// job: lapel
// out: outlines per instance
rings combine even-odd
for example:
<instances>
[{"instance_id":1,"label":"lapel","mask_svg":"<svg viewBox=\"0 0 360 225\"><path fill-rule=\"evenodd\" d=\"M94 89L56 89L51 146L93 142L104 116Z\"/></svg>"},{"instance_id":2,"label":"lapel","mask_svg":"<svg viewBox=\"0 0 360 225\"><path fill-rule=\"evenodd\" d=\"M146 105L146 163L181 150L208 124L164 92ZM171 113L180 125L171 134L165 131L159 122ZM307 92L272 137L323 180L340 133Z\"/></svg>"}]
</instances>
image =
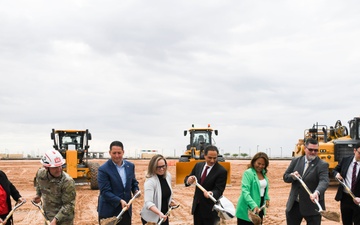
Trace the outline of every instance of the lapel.
<instances>
[{"instance_id":1,"label":"lapel","mask_svg":"<svg viewBox=\"0 0 360 225\"><path fill-rule=\"evenodd\" d=\"M300 165L301 173L301 174L306 175L304 174L305 164L305 160L306 156L303 156L301 160L300 158L300 163L301 167Z\"/></svg>"},{"instance_id":2,"label":"lapel","mask_svg":"<svg viewBox=\"0 0 360 225\"><path fill-rule=\"evenodd\" d=\"M116 166L113 161L110 162L112 170L112 171L115 176L117 181L121 184L121 188L125 187L124 186L121 178ZM123 162L126 169L126 166L125 161L123 161ZM126 174L126 170L125 168L125 172Z\"/></svg>"},{"instance_id":3,"label":"lapel","mask_svg":"<svg viewBox=\"0 0 360 225\"><path fill-rule=\"evenodd\" d=\"M255 169L253 168L251 168L252 174L253 172L254 179L256 183L257 190L260 197L260 181L257 175L257 173ZM264 179L266 179L265 177L264 175Z\"/></svg>"},{"instance_id":4,"label":"lapel","mask_svg":"<svg viewBox=\"0 0 360 225\"><path fill-rule=\"evenodd\" d=\"M345 178L347 174L347 172L349 168L351 165L353 157L349 157L345 159L344 158L343 170L341 174L341 176L343 176Z\"/></svg>"}]
</instances>

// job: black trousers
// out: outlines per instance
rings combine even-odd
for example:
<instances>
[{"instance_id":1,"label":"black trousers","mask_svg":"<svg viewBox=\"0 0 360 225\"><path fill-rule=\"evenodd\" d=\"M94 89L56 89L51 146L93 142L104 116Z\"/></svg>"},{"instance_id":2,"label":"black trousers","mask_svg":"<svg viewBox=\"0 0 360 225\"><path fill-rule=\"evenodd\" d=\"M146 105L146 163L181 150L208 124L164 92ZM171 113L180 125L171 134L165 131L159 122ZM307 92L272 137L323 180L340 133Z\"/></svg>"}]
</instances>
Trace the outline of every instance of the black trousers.
<instances>
[{"instance_id":1,"label":"black trousers","mask_svg":"<svg viewBox=\"0 0 360 225\"><path fill-rule=\"evenodd\" d=\"M349 194L345 193L344 192L340 203L341 214L342 220L343 225L356 225L360 224L360 207L354 203L352 198Z\"/></svg>"},{"instance_id":2,"label":"black trousers","mask_svg":"<svg viewBox=\"0 0 360 225\"><path fill-rule=\"evenodd\" d=\"M286 217L287 225L300 225L303 218L306 220L307 224L308 225L320 225L321 223L321 214L316 215L312 216L303 216L300 212L299 202L294 202L294 204L292 208L289 212L286 212Z\"/></svg>"},{"instance_id":3,"label":"black trousers","mask_svg":"<svg viewBox=\"0 0 360 225\"><path fill-rule=\"evenodd\" d=\"M197 206L194 213L193 217L194 223L194 225L216 225L220 222L220 218L218 216L209 218L207 214L205 218L204 216L206 215L202 215L200 212L199 207L201 207L202 206L198 205Z\"/></svg>"}]
</instances>

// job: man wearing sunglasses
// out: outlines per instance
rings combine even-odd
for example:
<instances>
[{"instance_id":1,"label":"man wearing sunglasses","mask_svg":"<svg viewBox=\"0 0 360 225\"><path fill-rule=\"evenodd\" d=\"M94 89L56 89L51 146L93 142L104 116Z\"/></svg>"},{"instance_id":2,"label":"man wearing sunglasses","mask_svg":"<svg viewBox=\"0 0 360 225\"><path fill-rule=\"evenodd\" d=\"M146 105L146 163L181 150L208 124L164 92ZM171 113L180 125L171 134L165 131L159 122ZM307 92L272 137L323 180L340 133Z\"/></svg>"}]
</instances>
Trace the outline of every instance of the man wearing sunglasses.
<instances>
[{"instance_id":1,"label":"man wearing sunglasses","mask_svg":"<svg viewBox=\"0 0 360 225\"><path fill-rule=\"evenodd\" d=\"M319 145L317 139L308 138L305 142L305 155L295 158L293 158L289 166L283 176L283 180L287 183L291 183L291 189L286 207L286 219L288 225L300 225L303 218L307 221L307 225L321 225L321 214L317 212L319 210L315 202L317 200L325 211L324 194L329 185L329 177L328 172L329 164L322 160L318 157ZM295 176L300 177L308 187L312 193L310 196Z\"/></svg>"},{"instance_id":2,"label":"man wearing sunglasses","mask_svg":"<svg viewBox=\"0 0 360 225\"><path fill-rule=\"evenodd\" d=\"M356 196L353 200L349 193L342 185L339 185L335 198L336 201L340 201L340 206L342 221L343 225L355 225L360 224L360 197L359 199L360 193L359 171L360 167L360 143L354 145L354 155L349 156L342 159L338 165L334 168L333 173L334 177L344 182L346 186L350 188L352 193Z\"/></svg>"}]
</instances>

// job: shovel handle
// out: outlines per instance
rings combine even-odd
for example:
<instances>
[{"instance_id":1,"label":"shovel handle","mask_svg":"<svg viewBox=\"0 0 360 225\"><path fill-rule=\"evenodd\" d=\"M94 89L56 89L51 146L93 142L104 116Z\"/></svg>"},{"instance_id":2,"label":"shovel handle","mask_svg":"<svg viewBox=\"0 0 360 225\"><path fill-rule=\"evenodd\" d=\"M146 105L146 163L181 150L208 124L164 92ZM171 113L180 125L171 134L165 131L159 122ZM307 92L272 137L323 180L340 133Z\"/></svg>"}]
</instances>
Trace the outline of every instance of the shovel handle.
<instances>
[{"instance_id":1,"label":"shovel handle","mask_svg":"<svg viewBox=\"0 0 360 225\"><path fill-rule=\"evenodd\" d=\"M346 182L344 182L339 179L335 177L338 181L345 189L353 199L354 201L356 197L351 190L345 183ZM357 205L360 207L360 204Z\"/></svg>"},{"instance_id":2,"label":"shovel handle","mask_svg":"<svg viewBox=\"0 0 360 225\"><path fill-rule=\"evenodd\" d=\"M128 203L129 205L132 204L132 203L135 199L136 198L140 195L141 191L139 190L129 201ZM118 221L125 212L126 211L128 210L128 207L124 207L126 208L123 208L119 214L116 218L117 218Z\"/></svg>"},{"instance_id":3,"label":"shovel handle","mask_svg":"<svg viewBox=\"0 0 360 225\"><path fill-rule=\"evenodd\" d=\"M41 205L42 204L38 204L36 203L32 200L31 199L31 203L38 208L45 219L46 224L48 225L52 224L51 223L45 213Z\"/></svg>"},{"instance_id":4,"label":"shovel handle","mask_svg":"<svg viewBox=\"0 0 360 225\"><path fill-rule=\"evenodd\" d=\"M194 175L195 179L195 183L197 187L205 193L206 192L208 191L204 188L204 187L199 184L196 177ZM209 195L209 198L215 203L218 201L211 195Z\"/></svg>"},{"instance_id":5,"label":"shovel handle","mask_svg":"<svg viewBox=\"0 0 360 225\"><path fill-rule=\"evenodd\" d=\"M312 193L305 183L302 179L302 178L295 175L294 175L304 188L308 193L310 196ZM319 212L323 211L323 210L317 199L314 199L314 200L317 205L319 209Z\"/></svg>"},{"instance_id":6,"label":"shovel handle","mask_svg":"<svg viewBox=\"0 0 360 225\"><path fill-rule=\"evenodd\" d=\"M169 208L166 214L164 215L169 216L170 213L172 209L175 209L179 207L181 205L180 204L173 206L169 206ZM162 218L157 224L158 225L162 225L160 224L164 222L164 218Z\"/></svg>"},{"instance_id":7,"label":"shovel handle","mask_svg":"<svg viewBox=\"0 0 360 225\"><path fill-rule=\"evenodd\" d=\"M4 222L0 223L0 225L1 225L5 224L15 211L15 210L25 203L26 201L24 200L20 202L21 203L15 204L15 205L12 210L11 210L3 221Z\"/></svg>"}]
</instances>

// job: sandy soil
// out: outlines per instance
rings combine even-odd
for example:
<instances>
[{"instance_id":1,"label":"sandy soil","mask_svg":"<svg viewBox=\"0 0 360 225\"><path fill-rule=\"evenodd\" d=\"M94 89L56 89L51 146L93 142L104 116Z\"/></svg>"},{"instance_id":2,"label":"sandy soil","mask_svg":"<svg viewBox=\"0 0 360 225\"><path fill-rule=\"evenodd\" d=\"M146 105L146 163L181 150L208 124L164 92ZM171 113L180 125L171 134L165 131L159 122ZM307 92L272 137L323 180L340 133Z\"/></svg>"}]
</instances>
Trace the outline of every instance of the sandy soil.
<instances>
[{"instance_id":1,"label":"sandy soil","mask_svg":"<svg viewBox=\"0 0 360 225\"><path fill-rule=\"evenodd\" d=\"M0 170L4 171L23 196L27 199L27 202L16 210L14 214L15 225L34 225L43 224L43 218L39 210L30 201L35 194L35 190L33 186L33 179L36 172L40 165L39 160L14 160L10 161L4 160L0 160ZM285 206L289 192L290 185L283 182L282 176L290 161L272 160L269 167L270 191L271 202L264 220L264 224L268 225L285 225ZM93 225L97 224L97 201L99 190L90 190L90 186L80 185L77 188L75 225ZM192 224L192 217L190 211L195 186L187 187L173 183L174 198L181 204L180 208L173 210L170 219L170 224L175 225L188 225ZM231 163L231 186L227 186L224 195L233 202L235 206L240 193L240 185L242 174L250 160L233 160ZM327 211L332 211L340 213L339 207L339 203L334 200L337 186L330 186L326 193L326 203ZM147 168L148 160L133 160L136 166L137 178L140 184L142 190L145 177L145 172ZM141 224L139 213L143 203L143 198L141 197L133 202L133 225ZM169 171L175 178L175 160L169 160ZM323 218L322 225L334 225L339 223L333 222ZM226 221L226 224L231 225L236 224L236 218ZM93 159L101 164L107 160Z\"/></svg>"}]
</instances>

